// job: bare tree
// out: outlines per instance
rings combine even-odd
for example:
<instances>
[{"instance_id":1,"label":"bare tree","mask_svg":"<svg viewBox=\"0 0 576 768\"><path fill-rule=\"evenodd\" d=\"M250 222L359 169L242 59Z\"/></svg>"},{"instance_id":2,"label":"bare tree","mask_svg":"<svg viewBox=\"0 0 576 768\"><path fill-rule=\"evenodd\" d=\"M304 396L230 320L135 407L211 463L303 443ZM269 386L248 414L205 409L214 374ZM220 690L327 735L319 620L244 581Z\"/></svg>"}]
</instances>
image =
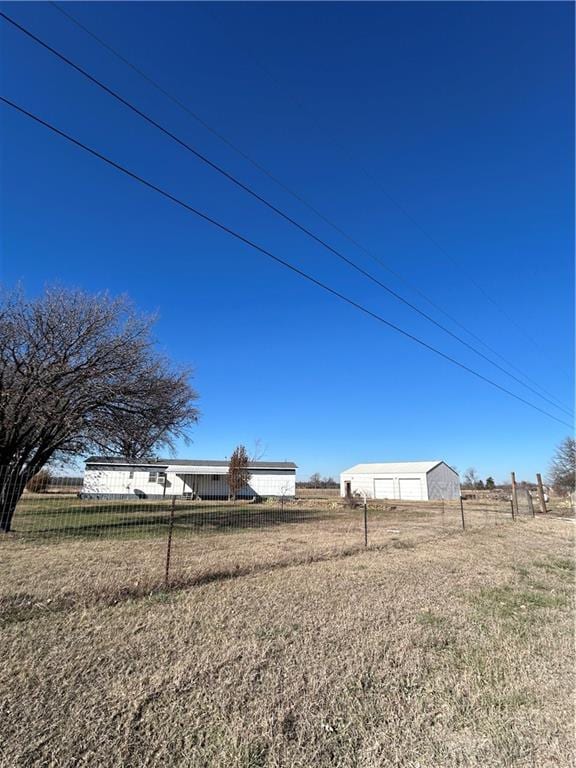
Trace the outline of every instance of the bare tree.
<instances>
[{"instance_id":1,"label":"bare tree","mask_svg":"<svg viewBox=\"0 0 576 768\"><path fill-rule=\"evenodd\" d=\"M253 445L253 450L250 459L253 462L260 461L266 453L268 449L268 446L264 444L261 438L255 438Z\"/></svg>"},{"instance_id":2,"label":"bare tree","mask_svg":"<svg viewBox=\"0 0 576 768\"><path fill-rule=\"evenodd\" d=\"M15 507L28 480L50 460L97 450L140 458L159 446L169 446L176 437L186 438L186 429L197 421L196 394L189 384L190 372L173 370L167 360L155 350L151 334L152 318L137 315L127 299L52 288L36 299L27 300L21 290L0 294L0 531L9 532Z\"/></svg>"},{"instance_id":3,"label":"bare tree","mask_svg":"<svg viewBox=\"0 0 576 768\"><path fill-rule=\"evenodd\" d=\"M234 502L238 494L250 481L251 475L249 471L249 458L246 449L242 444L236 447L231 456L229 464L227 479L231 498Z\"/></svg>"},{"instance_id":4,"label":"bare tree","mask_svg":"<svg viewBox=\"0 0 576 768\"><path fill-rule=\"evenodd\" d=\"M575 478L576 474L576 440L571 437L566 437L557 447L556 451L550 465L549 476L551 483L555 491L560 494L566 495L573 491L576 486Z\"/></svg>"},{"instance_id":5,"label":"bare tree","mask_svg":"<svg viewBox=\"0 0 576 768\"><path fill-rule=\"evenodd\" d=\"M465 471L463 478L462 487L470 489L475 489L478 482L478 475L474 467L470 467Z\"/></svg>"}]
</instances>

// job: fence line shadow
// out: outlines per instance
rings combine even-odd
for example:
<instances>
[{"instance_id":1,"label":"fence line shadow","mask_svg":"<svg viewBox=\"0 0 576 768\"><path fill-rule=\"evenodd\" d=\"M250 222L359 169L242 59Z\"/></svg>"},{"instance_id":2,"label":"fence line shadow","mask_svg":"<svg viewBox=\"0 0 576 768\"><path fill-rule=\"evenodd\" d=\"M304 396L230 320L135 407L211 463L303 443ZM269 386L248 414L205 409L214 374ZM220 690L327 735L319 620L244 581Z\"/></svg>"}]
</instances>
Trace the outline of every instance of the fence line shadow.
<instances>
[{"instance_id":1,"label":"fence line shadow","mask_svg":"<svg viewBox=\"0 0 576 768\"><path fill-rule=\"evenodd\" d=\"M328 519L337 519L339 515L327 510L252 507L202 508L176 510L172 522L176 533L204 533L260 529L286 525L324 521ZM113 539L130 538L137 538L140 533L143 538L164 534L170 525L170 509L165 506L162 514L143 515L141 508L138 512L125 510L115 513L108 508L103 515L105 519L94 521L93 516L102 514L102 510L98 508L91 510L84 509L75 524L70 526L54 524L42 527L22 528L18 525L19 519L15 517L13 529L14 534L31 538L35 536L65 538L104 538L108 535ZM59 512L55 511L51 516L60 517ZM110 519L114 514L118 519Z\"/></svg>"}]
</instances>

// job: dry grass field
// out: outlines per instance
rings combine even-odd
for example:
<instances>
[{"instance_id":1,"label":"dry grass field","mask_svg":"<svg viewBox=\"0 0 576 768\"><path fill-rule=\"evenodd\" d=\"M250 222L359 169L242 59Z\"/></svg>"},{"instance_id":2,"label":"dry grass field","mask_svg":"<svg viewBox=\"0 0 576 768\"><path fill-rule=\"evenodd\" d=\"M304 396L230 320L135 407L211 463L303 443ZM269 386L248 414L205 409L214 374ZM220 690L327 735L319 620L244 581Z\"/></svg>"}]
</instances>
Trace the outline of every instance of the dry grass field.
<instances>
[{"instance_id":1,"label":"dry grass field","mask_svg":"<svg viewBox=\"0 0 576 768\"><path fill-rule=\"evenodd\" d=\"M354 554L364 549L366 532L370 548L407 548L457 534L463 530L459 502L371 502L368 506L365 531L363 507L345 507L340 500L304 499L284 504L237 504L178 500L171 519L171 500L95 501L67 497L56 499L30 495L19 505L11 535L0 543L2 562L12 578L0 581L0 611L22 615L45 606L92 604L96 599L105 602L146 594L165 586L165 571L169 536L171 540L169 584L177 587L194 586L214 580ZM467 532L512 524L508 505L466 504L465 521Z\"/></svg>"},{"instance_id":2,"label":"dry grass field","mask_svg":"<svg viewBox=\"0 0 576 768\"><path fill-rule=\"evenodd\" d=\"M371 523L380 534L372 549L363 550L361 521L351 511L329 520L301 518L289 524L212 530L175 539L175 588L160 590L150 575L163 570L164 538L62 536L57 541L16 537L3 543L0 588L4 623L0 666L1 766L188 766L196 768L375 767L448 768L459 766L572 767L574 710L573 521L552 518L491 519L486 511L473 515L466 533L458 531L456 509L443 522L429 513L392 509Z\"/></svg>"}]
</instances>

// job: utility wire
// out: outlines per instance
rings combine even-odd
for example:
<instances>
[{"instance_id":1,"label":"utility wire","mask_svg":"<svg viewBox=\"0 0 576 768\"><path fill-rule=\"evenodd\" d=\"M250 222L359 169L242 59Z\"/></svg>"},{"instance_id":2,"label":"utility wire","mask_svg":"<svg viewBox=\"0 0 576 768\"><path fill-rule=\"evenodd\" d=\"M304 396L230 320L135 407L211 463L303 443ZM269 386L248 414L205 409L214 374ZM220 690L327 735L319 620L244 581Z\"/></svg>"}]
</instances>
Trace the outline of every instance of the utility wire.
<instances>
[{"instance_id":1,"label":"utility wire","mask_svg":"<svg viewBox=\"0 0 576 768\"><path fill-rule=\"evenodd\" d=\"M362 171L362 172L380 191L393 206L442 254L450 260L475 289L481 293L508 321L512 325L539 351L549 355L546 349L539 345L515 319L493 298L451 254L401 203L392 196L388 190L372 172L355 157L353 153L332 135L328 134L328 139L337 150L341 152ZM292 94L289 90L251 51L247 53L245 48L238 46L272 82L277 87L281 89L306 117L318 126L318 119L308 107ZM201 7L221 27L223 22L206 3ZM326 133L322 130L323 136L326 137ZM236 35L232 38L237 41Z\"/></svg>"},{"instance_id":2,"label":"utility wire","mask_svg":"<svg viewBox=\"0 0 576 768\"><path fill-rule=\"evenodd\" d=\"M469 343L446 327L391 288L291 217L192 146L181 139L119 94L61 53L5 14L0 11L0 16L83 76L103 90L133 112L181 146L221 175L273 211L348 265L454 339L540 398L570 416L571 412L527 384Z\"/></svg>"},{"instance_id":3,"label":"utility wire","mask_svg":"<svg viewBox=\"0 0 576 768\"><path fill-rule=\"evenodd\" d=\"M570 428L571 425L520 396L400 327L380 315L297 267L203 212L87 145L5 97L0 96L1 101L22 114L129 177L193 214L274 261L335 297L407 338L502 392L553 420Z\"/></svg>"},{"instance_id":4,"label":"utility wire","mask_svg":"<svg viewBox=\"0 0 576 768\"><path fill-rule=\"evenodd\" d=\"M555 403L561 405L561 401L553 394L532 378L440 306L415 285L326 216L309 202L299 193L289 187L260 163L246 153L184 103L92 31L66 10L55 2L50 0L50 4L66 18L127 66L211 133L274 183L290 195L343 237L393 275L401 282L416 293L431 306L498 358L555 401ZM261 67L272 80L278 85L271 74ZM298 104L301 109L306 111L303 105ZM256 63L260 66L259 62L255 59ZM216 21L216 17L211 14Z\"/></svg>"}]
</instances>

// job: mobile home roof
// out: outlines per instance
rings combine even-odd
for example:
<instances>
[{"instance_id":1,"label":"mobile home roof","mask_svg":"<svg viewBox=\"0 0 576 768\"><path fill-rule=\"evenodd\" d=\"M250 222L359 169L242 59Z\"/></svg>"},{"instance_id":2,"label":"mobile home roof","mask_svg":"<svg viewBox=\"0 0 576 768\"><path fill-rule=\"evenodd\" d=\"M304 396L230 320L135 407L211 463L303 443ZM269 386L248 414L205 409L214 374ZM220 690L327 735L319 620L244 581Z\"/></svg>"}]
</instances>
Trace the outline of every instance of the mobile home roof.
<instances>
[{"instance_id":1,"label":"mobile home roof","mask_svg":"<svg viewBox=\"0 0 576 768\"><path fill-rule=\"evenodd\" d=\"M87 459L85 463L87 466L92 464L105 465L140 466L149 466L163 468L171 466L210 467L229 467L229 461L218 460L174 459L132 459L121 457L104 457L94 456ZM257 469L296 469L297 465L293 462L256 461L252 461L248 463L248 468Z\"/></svg>"}]
</instances>

